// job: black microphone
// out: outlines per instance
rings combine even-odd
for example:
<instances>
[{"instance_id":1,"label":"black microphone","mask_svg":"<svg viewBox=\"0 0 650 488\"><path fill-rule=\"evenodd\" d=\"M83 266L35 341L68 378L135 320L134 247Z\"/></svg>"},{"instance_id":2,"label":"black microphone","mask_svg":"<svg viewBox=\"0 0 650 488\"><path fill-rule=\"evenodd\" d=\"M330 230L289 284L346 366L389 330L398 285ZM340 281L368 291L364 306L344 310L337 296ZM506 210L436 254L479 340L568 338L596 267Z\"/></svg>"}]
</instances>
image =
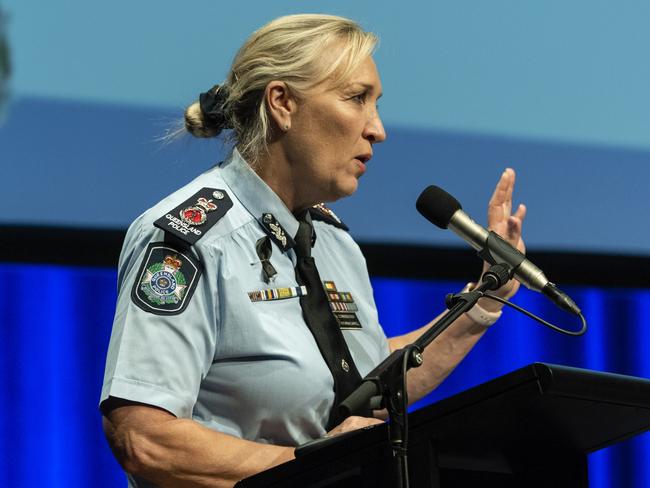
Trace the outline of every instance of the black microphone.
<instances>
[{"instance_id":1,"label":"black microphone","mask_svg":"<svg viewBox=\"0 0 650 488\"><path fill-rule=\"evenodd\" d=\"M463 210L459 202L452 196L441 188L432 185L426 188L420 195L416 203L417 210L428 220L437 226L444 229L449 228L478 251L479 256L491 264L505 263L512 267L516 278L528 288L542 293L548 297L561 308L573 314L580 315L581 311L574 301L552 283L548 279L540 269L527 259L525 255L495 233L486 229L472 220Z\"/></svg>"}]
</instances>

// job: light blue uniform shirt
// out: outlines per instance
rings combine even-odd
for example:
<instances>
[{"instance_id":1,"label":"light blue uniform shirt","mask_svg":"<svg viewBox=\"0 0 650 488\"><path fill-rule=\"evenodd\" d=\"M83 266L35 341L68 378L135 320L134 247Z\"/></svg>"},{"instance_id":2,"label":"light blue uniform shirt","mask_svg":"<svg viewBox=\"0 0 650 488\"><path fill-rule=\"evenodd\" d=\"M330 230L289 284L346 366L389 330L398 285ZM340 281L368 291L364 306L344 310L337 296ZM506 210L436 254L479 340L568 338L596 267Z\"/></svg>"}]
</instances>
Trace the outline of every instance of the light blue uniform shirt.
<instances>
[{"instance_id":1,"label":"light blue uniform shirt","mask_svg":"<svg viewBox=\"0 0 650 488\"><path fill-rule=\"evenodd\" d=\"M293 248L284 252L273 242L270 262L278 273L269 283L265 282L255 244L265 233L258 219L265 213L271 213L291 237L298 230L298 222L281 200L252 170L236 151L224 163L209 170L141 215L129 228L120 257L118 279L119 294L108 354L101 400L110 396L160 407L179 417L191 418L209 428L241 438L260 442L294 446L323 435L334 399L332 376L303 317L298 297L252 302L248 292L297 287L294 268L296 259ZM223 189L233 201L233 207L189 249L203 265L203 272L185 309L177 315L159 315L143 310L134 304L131 293L148 245L164 241L164 233L152 223L205 187ZM342 331L360 373L363 377L389 353L387 340L380 326L365 262L359 248L347 232L325 222L313 221L317 238L312 252L322 280L334 282L338 291L351 293L362 328Z\"/></svg>"}]
</instances>

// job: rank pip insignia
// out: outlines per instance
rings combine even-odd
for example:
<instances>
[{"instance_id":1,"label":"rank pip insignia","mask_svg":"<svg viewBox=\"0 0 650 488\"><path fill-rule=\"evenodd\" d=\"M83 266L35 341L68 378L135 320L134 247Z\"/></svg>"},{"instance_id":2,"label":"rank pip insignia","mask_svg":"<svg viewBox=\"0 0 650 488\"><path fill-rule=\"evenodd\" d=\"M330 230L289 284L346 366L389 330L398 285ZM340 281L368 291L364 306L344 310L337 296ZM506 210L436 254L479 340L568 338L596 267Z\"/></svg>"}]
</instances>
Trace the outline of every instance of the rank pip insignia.
<instances>
[{"instance_id":1,"label":"rank pip insignia","mask_svg":"<svg viewBox=\"0 0 650 488\"><path fill-rule=\"evenodd\" d=\"M155 226L191 245L195 243L214 225L224 216L233 205L232 201L225 191L212 188L203 188L190 198L154 222Z\"/></svg>"},{"instance_id":2,"label":"rank pip insignia","mask_svg":"<svg viewBox=\"0 0 650 488\"><path fill-rule=\"evenodd\" d=\"M341 329L358 329L363 328L356 313L358 309L350 292L346 292L338 291L334 281L324 281L323 283L330 306L337 321Z\"/></svg>"},{"instance_id":3,"label":"rank pip insignia","mask_svg":"<svg viewBox=\"0 0 650 488\"><path fill-rule=\"evenodd\" d=\"M188 253L179 251L161 242L150 244L147 249L140 269L132 290L132 299L135 304L145 311L160 315L171 315L181 313L187 305L193 293L200 275L200 269L196 260Z\"/></svg>"},{"instance_id":4,"label":"rank pip insignia","mask_svg":"<svg viewBox=\"0 0 650 488\"><path fill-rule=\"evenodd\" d=\"M194 206L188 207L180 211L180 217L182 221L190 225L201 225L205 223L207 219L207 212L213 211L217 209L217 205L213 203L211 200L201 197L197 199L197 204Z\"/></svg>"}]
</instances>

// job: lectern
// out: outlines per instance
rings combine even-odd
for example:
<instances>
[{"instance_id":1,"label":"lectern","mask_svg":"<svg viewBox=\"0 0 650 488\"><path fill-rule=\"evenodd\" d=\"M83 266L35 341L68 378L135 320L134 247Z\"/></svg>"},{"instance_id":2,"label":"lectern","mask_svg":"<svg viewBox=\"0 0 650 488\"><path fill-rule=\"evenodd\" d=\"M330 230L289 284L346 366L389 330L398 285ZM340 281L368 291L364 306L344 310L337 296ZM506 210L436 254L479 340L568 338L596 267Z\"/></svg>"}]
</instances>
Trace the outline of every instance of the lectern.
<instances>
[{"instance_id":1,"label":"lectern","mask_svg":"<svg viewBox=\"0 0 650 488\"><path fill-rule=\"evenodd\" d=\"M531 487L536 488L563 487L588 488L587 454L650 429L650 380L548 364L534 363L410 414L409 468L411 488L454 488L478 486L485 488ZM310 488L393 487L391 455L386 424L332 438L318 446L298 452L297 459L241 481L236 486L240 488Z\"/></svg>"}]
</instances>

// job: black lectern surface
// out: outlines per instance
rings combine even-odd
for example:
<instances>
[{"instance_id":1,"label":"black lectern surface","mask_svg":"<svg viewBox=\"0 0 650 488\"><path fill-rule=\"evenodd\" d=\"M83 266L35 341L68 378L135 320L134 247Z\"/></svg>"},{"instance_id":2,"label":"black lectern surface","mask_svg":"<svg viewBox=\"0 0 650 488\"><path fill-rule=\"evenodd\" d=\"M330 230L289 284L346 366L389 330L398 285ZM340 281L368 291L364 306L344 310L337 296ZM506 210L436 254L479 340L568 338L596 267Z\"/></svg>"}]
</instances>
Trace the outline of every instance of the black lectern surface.
<instances>
[{"instance_id":1,"label":"black lectern surface","mask_svg":"<svg viewBox=\"0 0 650 488\"><path fill-rule=\"evenodd\" d=\"M451 488L471 486L479 482L482 487L588 487L586 454L650 429L650 380L548 364L535 363L427 407L411 414L409 452L411 487L432 487ZM382 425L352 434L285 464L241 481L237 486L243 488L272 487L392 487L391 457L386 426Z\"/></svg>"}]
</instances>

